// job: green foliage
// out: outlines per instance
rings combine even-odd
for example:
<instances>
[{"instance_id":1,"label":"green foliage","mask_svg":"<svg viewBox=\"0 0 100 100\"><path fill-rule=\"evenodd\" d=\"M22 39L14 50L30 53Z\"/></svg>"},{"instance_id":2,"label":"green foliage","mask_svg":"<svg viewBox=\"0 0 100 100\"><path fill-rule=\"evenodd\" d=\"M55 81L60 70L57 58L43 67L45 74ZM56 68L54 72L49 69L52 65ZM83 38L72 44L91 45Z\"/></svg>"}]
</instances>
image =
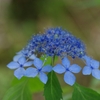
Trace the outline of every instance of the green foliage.
<instances>
[{"instance_id":1,"label":"green foliage","mask_svg":"<svg viewBox=\"0 0 100 100\"><path fill-rule=\"evenodd\" d=\"M43 83L41 82L40 81L37 77L33 79L34 78L29 78L23 77L23 78L19 80L15 78L12 83L12 86L7 92L3 99L4 100L32 100L32 93L35 93L43 90Z\"/></svg>"},{"instance_id":2,"label":"green foliage","mask_svg":"<svg viewBox=\"0 0 100 100\"><path fill-rule=\"evenodd\" d=\"M100 94L99 94L95 91L91 89L84 87L78 84L75 84L74 87L74 91L72 96L72 100L100 100Z\"/></svg>"},{"instance_id":3,"label":"green foliage","mask_svg":"<svg viewBox=\"0 0 100 100\"><path fill-rule=\"evenodd\" d=\"M12 82L12 86L16 84L18 84L24 81L28 80L27 84L31 93L40 92L38 91L43 91L43 88L44 84L40 81L38 77L32 78L28 78L24 77L19 80L16 78L15 77L13 81Z\"/></svg>"},{"instance_id":4,"label":"green foliage","mask_svg":"<svg viewBox=\"0 0 100 100\"><path fill-rule=\"evenodd\" d=\"M30 78L28 84L29 88L31 92L31 93L35 93L38 92L43 91L43 87L44 85L37 76L36 78L32 79L34 78Z\"/></svg>"},{"instance_id":5,"label":"green foliage","mask_svg":"<svg viewBox=\"0 0 100 100\"><path fill-rule=\"evenodd\" d=\"M32 100L32 97L30 91L29 91L27 83L29 81L25 80L27 81L23 81L10 88L7 92L3 99L4 100Z\"/></svg>"},{"instance_id":6,"label":"green foliage","mask_svg":"<svg viewBox=\"0 0 100 100\"><path fill-rule=\"evenodd\" d=\"M47 59L45 63L43 64L46 65L51 65L52 60L53 58L49 56L48 57L45 55L43 57L42 55L40 59L43 61L44 61L46 57L48 58ZM55 61L59 60L58 59L57 55L56 57L55 55Z\"/></svg>"},{"instance_id":7,"label":"green foliage","mask_svg":"<svg viewBox=\"0 0 100 100\"><path fill-rule=\"evenodd\" d=\"M53 57L48 57L45 55L43 55L43 57L42 55L40 59L43 61L46 59L44 58L47 58L46 63L45 61L44 65L48 65L51 64L52 58Z\"/></svg>"},{"instance_id":8,"label":"green foliage","mask_svg":"<svg viewBox=\"0 0 100 100\"><path fill-rule=\"evenodd\" d=\"M46 85L44 87L44 92L45 100L61 100L62 98L62 90L57 77L56 76L56 75L53 71L49 73L48 76L48 81Z\"/></svg>"}]
</instances>

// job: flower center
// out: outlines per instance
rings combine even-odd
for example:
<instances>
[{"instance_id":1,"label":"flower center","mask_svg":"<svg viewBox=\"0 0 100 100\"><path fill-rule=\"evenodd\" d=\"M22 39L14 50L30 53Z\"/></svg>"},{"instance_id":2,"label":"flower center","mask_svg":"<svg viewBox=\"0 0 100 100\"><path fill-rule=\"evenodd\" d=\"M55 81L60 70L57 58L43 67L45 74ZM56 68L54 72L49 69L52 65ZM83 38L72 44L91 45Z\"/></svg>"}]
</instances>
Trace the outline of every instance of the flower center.
<instances>
[{"instance_id":1,"label":"flower center","mask_svg":"<svg viewBox=\"0 0 100 100\"><path fill-rule=\"evenodd\" d=\"M66 67L66 71L69 71L68 67L67 69Z\"/></svg>"},{"instance_id":2,"label":"flower center","mask_svg":"<svg viewBox=\"0 0 100 100\"><path fill-rule=\"evenodd\" d=\"M38 69L38 73L39 72L43 69Z\"/></svg>"},{"instance_id":3,"label":"flower center","mask_svg":"<svg viewBox=\"0 0 100 100\"><path fill-rule=\"evenodd\" d=\"M20 63L20 67L23 67L22 63L21 65Z\"/></svg>"},{"instance_id":4,"label":"flower center","mask_svg":"<svg viewBox=\"0 0 100 100\"><path fill-rule=\"evenodd\" d=\"M91 69L95 69L92 67L91 65Z\"/></svg>"}]
</instances>

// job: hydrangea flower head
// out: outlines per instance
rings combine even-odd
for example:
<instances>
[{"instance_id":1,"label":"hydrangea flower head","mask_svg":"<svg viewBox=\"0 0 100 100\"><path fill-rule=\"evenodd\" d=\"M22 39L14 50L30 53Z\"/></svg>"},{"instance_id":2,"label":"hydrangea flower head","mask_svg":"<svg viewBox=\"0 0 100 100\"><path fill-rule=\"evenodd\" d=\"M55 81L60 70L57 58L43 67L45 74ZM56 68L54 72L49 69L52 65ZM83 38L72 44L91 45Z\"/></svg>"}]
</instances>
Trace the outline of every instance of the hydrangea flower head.
<instances>
[{"instance_id":1,"label":"hydrangea flower head","mask_svg":"<svg viewBox=\"0 0 100 100\"><path fill-rule=\"evenodd\" d=\"M70 61L68 60L68 56L69 56L73 59L78 58L85 61L86 66L84 67L82 71L83 75L88 75L92 74L92 76L98 79L100 79L99 61L97 61L88 56L87 57L85 46L83 42L79 39L74 36L69 32L66 30L62 30L64 29L60 28L56 27L58 28L52 28L46 29L44 33L43 34L39 34L32 36L31 40L28 43L20 52L19 51L15 57L14 55L13 61L8 64L7 67L11 69L15 69L14 74L19 80L22 76L32 77L36 77L38 74L40 79L45 85L47 82L48 78L46 72L51 72L52 70L60 74L64 73L64 81L68 84L72 86L75 83L76 79L75 75L72 73L79 73L81 69L81 68L79 65L75 64L70 65ZM46 55L46 57L50 56L48 57L54 58L55 56L59 57L62 61L62 64L58 64L54 66L49 65L45 66L44 65L45 59L43 62L39 59L42 55ZM29 68L25 69L23 68L27 66Z\"/></svg>"}]
</instances>

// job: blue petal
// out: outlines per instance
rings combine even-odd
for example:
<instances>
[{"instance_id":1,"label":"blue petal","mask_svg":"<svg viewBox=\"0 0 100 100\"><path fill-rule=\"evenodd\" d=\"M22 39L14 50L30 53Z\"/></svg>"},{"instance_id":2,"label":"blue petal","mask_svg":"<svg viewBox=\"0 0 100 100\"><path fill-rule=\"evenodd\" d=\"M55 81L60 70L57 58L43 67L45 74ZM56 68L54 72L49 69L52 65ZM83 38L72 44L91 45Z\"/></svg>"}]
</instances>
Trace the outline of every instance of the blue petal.
<instances>
[{"instance_id":1,"label":"blue petal","mask_svg":"<svg viewBox=\"0 0 100 100\"><path fill-rule=\"evenodd\" d=\"M19 68L14 71L14 75L19 79L25 75L25 69L23 68Z\"/></svg>"},{"instance_id":2,"label":"blue petal","mask_svg":"<svg viewBox=\"0 0 100 100\"><path fill-rule=\"evenodd\" d=\"M83 55L83 59L87 62L86 63L89 67L91 62L92 57L91 59L90 57L85 55L84 57Z\"/></svg>"},{"instance_id":3,"label":"blue petal","mask_svg":"<svg viewBox=\"0 0 100 100\"><path fill-rule=\"evenodd\" d=\"M97 61L93 59L91 61L91 66L94 68L99 68L99 61Z\"/></svg>"},{"instance_id":4,"label":"blue petal","mask_svg":"<svg viewBox=\"0 0 100 100\"><path fill-rule=\"evenodd\" d=\"M17 54L21 54L19 55L24 54L22 52L24 51L22 50L16 53Z\"/></svg>"},{"instance_id":5,"label":"blue petal","mask_svg":"<svg viewBox=\"0 0 100 100\"><path fill-rule=\"evenodd\" d=\"M33 62L34 65L37 69L41 69L43 65L42 61L38 58L36 58Z\"/></svg>"},{"instance_id":6,"label":"blue petal","mask_svg":"<svg viewBox=\"0 0 100 100\"><path fill-rule=\"evenodd\" d=\"M75 82L76 78L75 78L74 74L70 73L72 72L67 71L64 75L64 81L68 84L72 86Z\"/></svg>"},{"instance_id":7,"label":"blue petal","mask_svg":"<svg viewBox=\"0 0 100 100\"><path fill-rule=\"evenodd\" d=\"M43 72L50 72L52 70L52 66L48 65L46 67L45 65L42 69Z\"/></svg>"},{"instance_id":8,"label":"blue petal","mask_svg":"<svg viewBox=\"0 0 100 100\"><path fill-rule=\"evenodd\" d=\"M39 75L40 80L45 84L47 83L48 78L46 74L42 72L40 72Z\"/></svg>"},{"instance_id":9,"label":"blue petal","mask_svg":"<svg viewBox=\"0 0 100 100\"><path fill-rule=\"evenodd\" d=\"M92 66L94 68L99 68L99 61L97 61L87 56L85 56L82 58L86 60L87 67L88 66Z\"/></svg>"},{"instance_id":10,"label":"blue petal","mask_svg":"<svg viewBox=\"0 0 100 100\"><path fill-rule=\"evenodd\" d=\"M64 66L64 67L68 68L70 66L70 62L65 56L62 61L62 63Z\"/></svg>"},{"instance_id":11,"label":"blue petal","mask_svg":"<svg viewBox=\"0 0 100 100\"><path fill-rule=\"evenodd\" d=\"M96 78L96 79L100 79L100 70L98 69L93 69L92 72L92 76Z\"/></svg>"},{"instance_id":12,"label":"blue petal","mask_svg":"<svg viewBox=\"0 0 100 100\"><path fill-rule=\"evenodd\" d=\"M81 67L76 64L74 64L70 66L69 69L71 72L75 73L79 73L81 69Z\"/></svg>"},{"instance_id":13,"label":"blue petal","mask_svg":"<svg viewBox=\"0 0 100 100\"><path fill-rule=\"evenodd\" d=\"M27 68L25 72L25 76L30 77L35 77L38 73L38 72L36 68L29 67L31 68Z\"/></svg>"},{"instance_id":14,"label":"blue petal","mask_svg":"<svg viewBox=\"0 0 100 100\"><path fill-rule=\"evenodd\" d=\"M22 65L26 62L26 58L24 57L22 57L18 59L19 64L23 64Z\"/></svg>"},{"instance_id":15,"label":"blue petal","mask_svg":"<svg viewBox=\"0 0 100 100\"><path fill-rule=\"evenodd\" d=\"M14 55L13 60L17 62L20 57L21 59L22 55L19 54L15 56Z\"/></svg>"},{"instance_id":16,"label":"blue petal","mask_svg":"<svg viewBox=\"0 0 100 100\"><path fill-rule=\"evenodd\" d=\"M23 50L22 52L24 55L28 55L29 54L29 50Z\"/></svg>"},{"instance_id":17,"label":"blue petal","mask_svg":"<svg viewBox=\"0 0 100 100\"><path fill-rule=\"evenodd\" d=\"M32 54L29 58L33 60L37 57L36 56L35 54Z\"/></svg>"},{"instance_id":18,"label":"blue petal","mask_svg":"<svg viewBox=\"0 0 100 100\"><path fill-rule=\"evenodd\" d=\"M33 61L29 61L25 63L24 66L24 67L31 66L33 63Z\"/></svg>"},{"instance_id":19,"label":"blue petal","mask_svg":"<svg viewBox=\"0 0 100 100\"><path fill-rule=\"evenodd\" d=\"M16 62L11 62L6 66L11 69L15 69L21 66Z\"/></svg>"},{"instance_id":20,"label":"blue petal","mask_svg":"<svg viewBox=\"0 0 100 100\"><path fill-rule=\"evenodd\" d=\"M90 75L92 71L92 70L89 66L85 66L82 71L83 75Z\"/></svg>"},{"instance_id":21,"label":"blue petal","mask_svg":"<svg viewBox=\"0 0 100 100\"><path fill-rule=\"evenodd\" d=\"M58 64L54 67L53 66L53 70L58 73L61 74L65 72L66 70L62 65Z\"/></svg>"}]
</instances>

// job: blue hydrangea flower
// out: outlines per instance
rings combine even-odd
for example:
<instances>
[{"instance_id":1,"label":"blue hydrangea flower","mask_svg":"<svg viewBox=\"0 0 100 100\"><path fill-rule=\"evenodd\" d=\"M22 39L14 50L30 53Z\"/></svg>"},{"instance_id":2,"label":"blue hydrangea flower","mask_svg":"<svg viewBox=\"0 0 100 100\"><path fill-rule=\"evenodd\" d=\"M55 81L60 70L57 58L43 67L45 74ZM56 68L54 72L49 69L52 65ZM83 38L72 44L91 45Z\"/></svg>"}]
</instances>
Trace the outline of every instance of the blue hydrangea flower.
<instances>
[{"instance_id":1,"label":"blue hydrangea flower","mask_svg":"<svg viewBox=\"0 0 100 100\"><path fill-rule=\"evenodd\" d=\"M19 58L24 57L28 58L32 60L33 60L37 57L35 56L37 55L29 53L29 51L27 50L22 50L18 52L17 55L16 54L13 58L14 61L18 61Z\"/></svg>"},{"instance_id":2,"label":"blue hydrangea flower","mask_svg":"<svg viewBox=\"0 0 100 100\"><path fill-rule=\"evenodd\" d=\"M19 79L23 76L24 76L25 72L24 66L25 67L31 66L33 62L31 61L27 61L25 57L22 57L17 60L19 61L13 61L8 64L7 67L11 69L17 69L14 71L14 75Z\"/></svg>"},{"instance_id":3,"label":"blue hydrangea flower","mask_svg":"<svg viewBox=\"0 0 100 100\"><path fill-rule=\"evenodd\" d=\"M99 61L97 61L87 56L85 56L82 58L86 61L86 65L83 69L82 72L84 75L88 75L92 74L92 76L98 79L100 79L100 70L98 69L99 67Z\"/></svg>"},{"instance_id":4,"label":"blue hydrangea flower","mask_svg":"<svg viewBox=\"0 0 100 100\"><path fill-rule=\"evenodd\" d=\"M99 62L91 58L86 55L85 46L83 42L79 39L74 36L69 32L66 30L61 29L63 28L55 27L57 28L52 28L46 29L44 33L42 34L38 34L34 35L25 47L19 52L18 52L16 56L14 56L13 61L6 66L11 69L16 69L14 73L14 74L19 80L24 74L28 77L34 77L39 74L39 76L40 80L44 83L46 83L48 79L46 74L44 73L46 72L50 72L52 68L52 67L48 65L43 67L45 61L46 61L45 59L43 63L39 58L35 57L37 56L44 55L54 57L52 56L57 56L61 58L62 60L62 65L60 64L58 64L52 69L56 72L60 74L65 73L64 76L64 80L67 84L72 85L74 84L76 79L73 73L77 73L82 69L76 64L70 65L70 61L65 57L68 56L72 56L70 57L75 58L77 57L85 60L86 64L86 65L83 69L82 73L85 75L89 75L92 74L92 76L98 79L100 79L100 73L99 66ZM26 69L26 72L24 68L25 67L27 66L31 66L31 67ZM36 68L34 68L30 65L32 65L32 61Z\"/></svg>"},{"instance_id":5,"label":"blue hydrangea flower","mask_svg":"<svg viewBox=\"0 0 100 100\"><path fill-rule=\"evenodd\" d=\"M36 77L39 73L39 77L41 81L42 81L45 85L48 79L47 74L46 76L45 72L50 72L52 69L53 68L49 65L43 67L43 62L38 58L36 58L33 62L33 63L36 68L31 67L26 69L25 76L30 77Z\"/></svg>"},{"instance_id":6,"label":"blue hydrangea flower","mask_svg":"<svg viewBox=\"0 0 100 100\"><path fill-rule=\"evenodd\" d=\"M75 82L76 79L73 73L79 73L81 69L80 66L76 65L77 64L70 65L70 62L65 56L62 61L62 65L58 64L53 68L54 71L60 74L65 73L64 76L64 81L68 84L72 86Z\"/></svg>"}]
</instances>

